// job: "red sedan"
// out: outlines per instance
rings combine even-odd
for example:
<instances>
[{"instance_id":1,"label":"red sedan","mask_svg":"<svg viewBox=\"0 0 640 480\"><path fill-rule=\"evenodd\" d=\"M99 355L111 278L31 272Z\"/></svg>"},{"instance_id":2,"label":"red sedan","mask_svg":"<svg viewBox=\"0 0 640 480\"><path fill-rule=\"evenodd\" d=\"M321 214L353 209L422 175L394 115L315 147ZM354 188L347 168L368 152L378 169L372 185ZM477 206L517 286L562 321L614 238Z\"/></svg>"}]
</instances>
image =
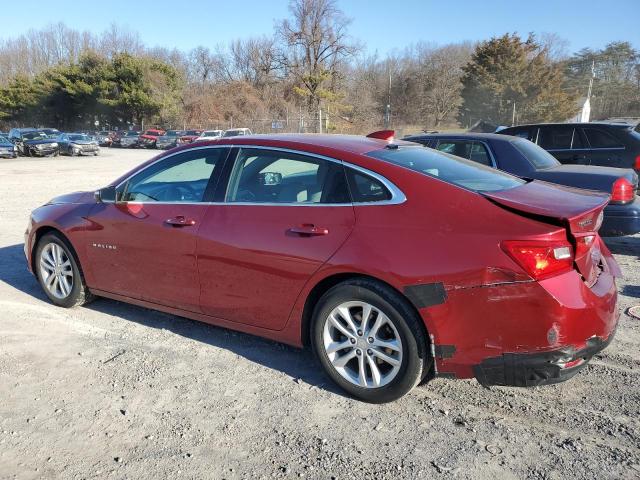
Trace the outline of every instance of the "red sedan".
<instances>
[{"instance_id":1,"label":"red sedan","mask_svg":"<svg viewBox=\"0 0 640 480\"><path fill-rule=\"evenodd\" d=\"M29 266L53 303L65 307L81 305L99 295L274 339L296 346L311 346L328 375L349 393L371 403L398 399L421 381L435 376L476 379L484 385L531 386L559 382L572 376L612 340L618 317L615 279L621 270L597 233L608 195L522 179L460 158L409 143L387 141L379 132L373 138L333 135L289 135L237 137L182 146L157 156L97 192L79 192L58 197L33 211L26 234L25 251Z\"/></svg>"}]
</instances>

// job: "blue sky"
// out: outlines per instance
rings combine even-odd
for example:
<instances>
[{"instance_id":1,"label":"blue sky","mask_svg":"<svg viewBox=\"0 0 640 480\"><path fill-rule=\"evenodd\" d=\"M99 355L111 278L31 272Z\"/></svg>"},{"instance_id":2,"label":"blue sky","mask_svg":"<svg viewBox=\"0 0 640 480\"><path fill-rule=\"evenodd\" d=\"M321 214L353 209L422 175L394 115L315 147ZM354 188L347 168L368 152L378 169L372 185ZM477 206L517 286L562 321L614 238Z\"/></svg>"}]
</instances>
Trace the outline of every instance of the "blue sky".
<instances>
[{"instance_id":1,"label":"blue sky","mask_svg":"<svg viewBox=\"0 0 640 480\"><path fill-rule=\"evenodd\" d=\"M627 40L640 49L640 0L617 0L611 3L604 0L539 0L535 1L501 0L422 0L339 0L339 4L348 17L352 18L351 34L362 42L369 53L377 52L382 55L420 41L441 44L466 40L480 40L509 32L528 33L555 32L568 41L571 53L587 46L598 48L613 40ZM54 2L34 0L29 2L28 11L20 12L19 21L5 21L0 32L0 38L16 36L31 28L39 28L62 20L70 27L101 33L113 21L137 31L148 46L162 46L187 50L200 44L211 47L238 38L272 33L275 21L287 15L288 0L165 1L161 0L138 2L115 0L84 4L80 8L77 0L58 0ZM0 0L0 6L6 12L15 10L7 0Z\"/></svg>"}]
</instances>

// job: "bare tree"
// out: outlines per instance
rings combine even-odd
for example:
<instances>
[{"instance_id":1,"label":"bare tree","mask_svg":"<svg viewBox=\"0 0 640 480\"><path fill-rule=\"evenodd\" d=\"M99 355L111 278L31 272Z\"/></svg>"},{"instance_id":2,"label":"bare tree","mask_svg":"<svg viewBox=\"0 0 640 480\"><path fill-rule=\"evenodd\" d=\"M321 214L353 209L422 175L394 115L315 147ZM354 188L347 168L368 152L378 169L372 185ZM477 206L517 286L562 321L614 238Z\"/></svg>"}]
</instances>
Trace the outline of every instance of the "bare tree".
<instances>
[{"instance_id":1,"label":"bare tree","mask_svg":"<svg viewBox=\"0 0 640 480\"><path fill-rule=\"evenodd\" d=\"M338 7L335 0L293 0L289 7L291 18L283 20L276 29L282 44L279 58L285 73L293 77L296 92L306 99L309 114L317 112L323 99L330 101L336 100L335 86L340 74L339 70L343 63L357 52L358 48L351 40L346 30L350 22Z\"/></svg>"}]
</instances>

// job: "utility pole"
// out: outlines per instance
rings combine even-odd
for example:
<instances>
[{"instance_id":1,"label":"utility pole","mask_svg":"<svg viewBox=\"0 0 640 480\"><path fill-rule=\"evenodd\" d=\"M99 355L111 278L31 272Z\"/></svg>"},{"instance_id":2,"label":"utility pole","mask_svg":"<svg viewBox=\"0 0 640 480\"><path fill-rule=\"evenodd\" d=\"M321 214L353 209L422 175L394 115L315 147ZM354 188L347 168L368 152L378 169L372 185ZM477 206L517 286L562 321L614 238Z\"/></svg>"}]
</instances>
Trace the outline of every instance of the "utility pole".
<instances>
[{"instance_id":1,"label":"utility pole","mask_svg":"<svg viewBox=\"0 0 640 480\"><path fill-rule=\"evenodd\" d=\"M323 133L322 124L322 111L320 106L318 106L318 133Z\"/></svg>"},{"instance_id":2,"label":"utility pole","mask_svg":"<svg viewBox=\"0 0 640 480\"><path fill-rule=\"evenodd\" d=\"M386 105L385 111L384 122L385 129L389 129L390 127L390 121L391 109L390 105L391 101L391 70L389 67L389 71L388 96L388 101Z\"/></svg>"},{"instance_id":3,"label":"utility pole","mask_svg":"<svg viewBox=\"0 0 640 480\"><path fill-rule=\"evenodd\" d=\"M513 104L512 121L512 125L510 126L515 126L516 114L516 103L514 100Z\"/></svg>"}]
</instances>

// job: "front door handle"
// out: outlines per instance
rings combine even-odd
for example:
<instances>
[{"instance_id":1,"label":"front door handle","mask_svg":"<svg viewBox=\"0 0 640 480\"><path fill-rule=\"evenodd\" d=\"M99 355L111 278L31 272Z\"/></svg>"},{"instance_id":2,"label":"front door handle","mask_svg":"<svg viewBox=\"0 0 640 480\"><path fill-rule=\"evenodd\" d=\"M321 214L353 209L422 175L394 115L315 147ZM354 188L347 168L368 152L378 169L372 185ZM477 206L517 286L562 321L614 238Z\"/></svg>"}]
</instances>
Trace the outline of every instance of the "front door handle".
<instances>
[{"instance_id":1,"label":"front door handle","mask_svg":"<svg viewBox=\"0 0 640 480\"><path fill-rule=\"evenodd\" d=\"M169 219L165 220L165 223L174 227L178 227L193 226L197 223L194 219L190 219L180 215Z\"/></svg>"},{"instance_id":2,"label":"front door handle","mask_svg":"<svg viewBox=\"0 0 640 480\"><path fill-rule=\"evenodd\" d=\"M303 236L317 236L326 235L330 232L327 228L319 227L312 224L306 224L299 226L290 228L289 232Z\"/></svg>"}]
</instances>

